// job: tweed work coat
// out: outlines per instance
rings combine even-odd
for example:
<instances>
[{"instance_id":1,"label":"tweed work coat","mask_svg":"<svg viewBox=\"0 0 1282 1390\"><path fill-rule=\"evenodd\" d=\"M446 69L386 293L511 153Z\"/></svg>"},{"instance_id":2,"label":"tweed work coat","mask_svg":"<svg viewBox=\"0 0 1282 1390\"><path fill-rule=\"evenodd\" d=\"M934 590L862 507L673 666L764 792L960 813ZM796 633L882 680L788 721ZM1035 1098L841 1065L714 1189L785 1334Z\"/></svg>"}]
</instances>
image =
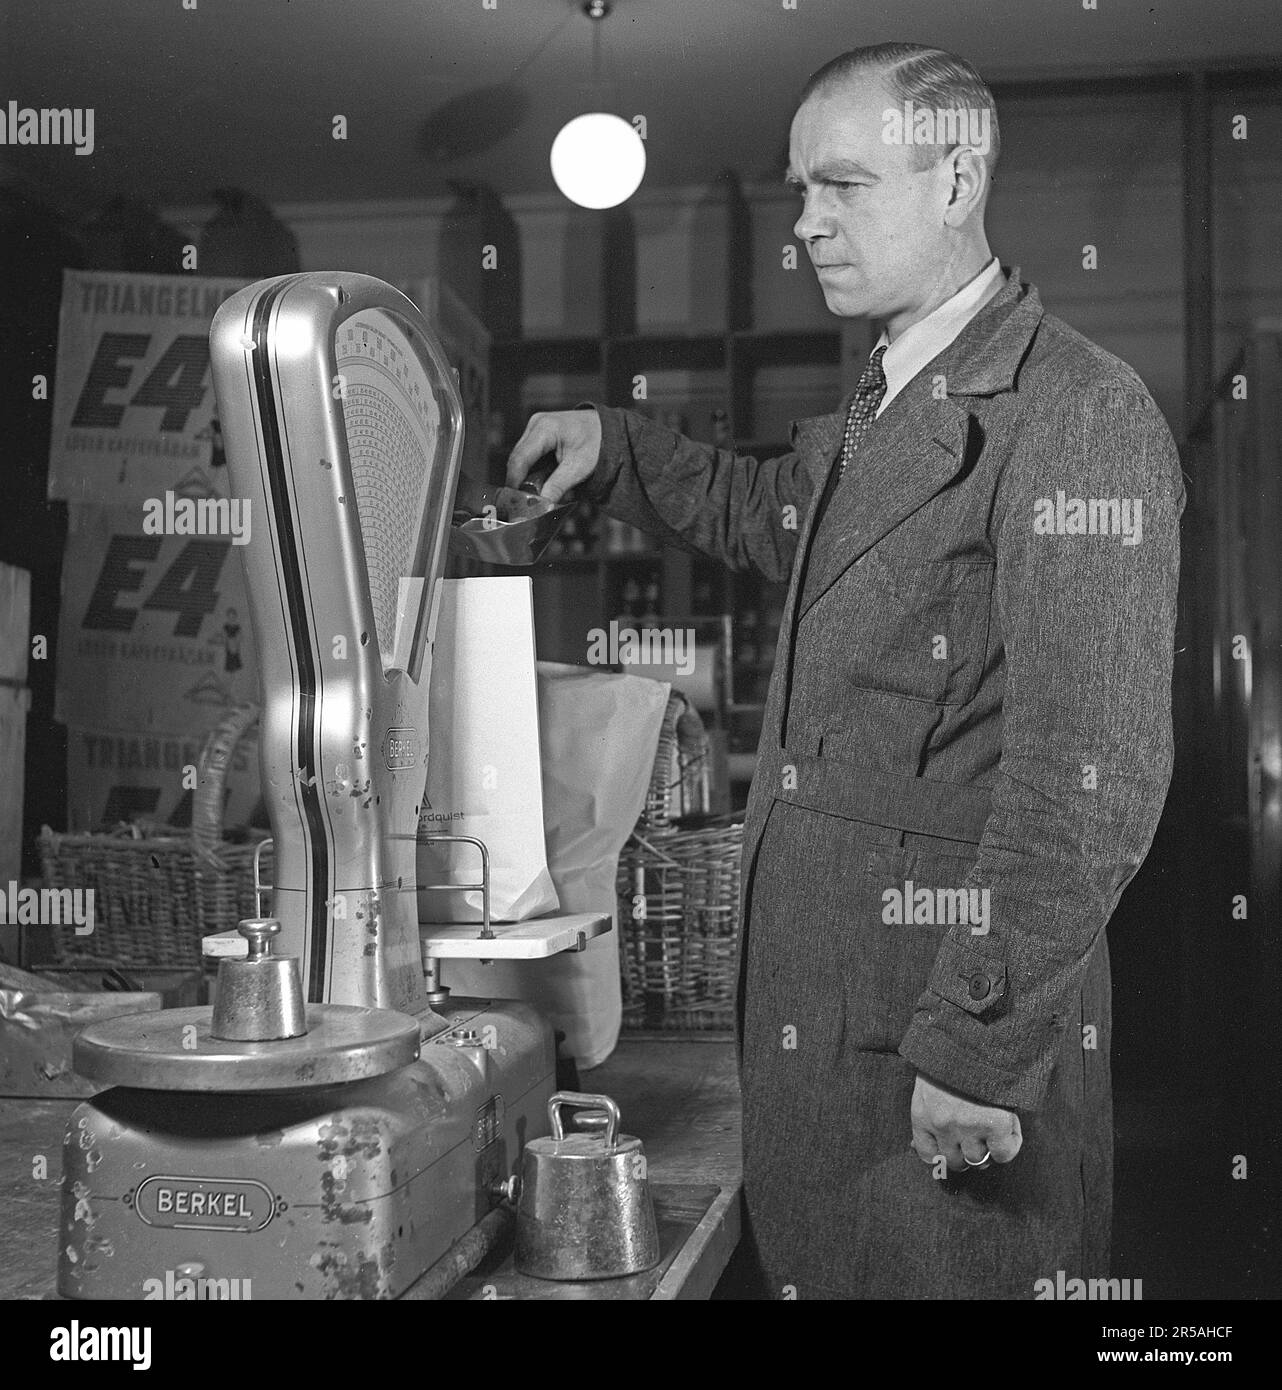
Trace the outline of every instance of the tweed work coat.
<instances>
[{"instance_id":1,"label":"tweed work coat","mask_svg":"<svg viewBox=\"0 0 1282 1390\"><path fill-rule=\"evenodd\" d=\"M1103 929L1151 844L1172 771L1171 682L1183 481L1167 424L1134 371L1044 310L1015 267L1000 292L873 422L826 507L817 506L839 451L846 409L792 424L792 453L762 461L695 443L632 411L601 407L602 453L587 490L607 511L664 539L789 585L745 825L739 988L739 1058L743 1094L746 1237L765 1297L1032 1299L1039 1279L1107 1277L1111 1218L1110 982ZM974 1099L1018 1112L1024 1147L1012 1164L941 1177L910 1150L910 1103L917 1072Z\"/></svg>"}]
</instances>

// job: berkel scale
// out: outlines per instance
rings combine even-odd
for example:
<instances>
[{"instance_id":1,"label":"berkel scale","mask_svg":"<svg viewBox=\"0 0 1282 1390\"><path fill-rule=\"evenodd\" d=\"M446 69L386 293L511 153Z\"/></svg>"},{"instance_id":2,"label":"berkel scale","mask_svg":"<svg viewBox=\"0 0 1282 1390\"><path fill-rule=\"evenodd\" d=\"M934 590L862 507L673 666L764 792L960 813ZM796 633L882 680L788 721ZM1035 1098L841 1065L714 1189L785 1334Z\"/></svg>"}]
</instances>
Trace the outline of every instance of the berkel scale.
<instances>
[{"instance_id":1,"label":"berkel scale","mask_svg":"<svg viewBox=\"0 0 1282 1390\"><path fill-rule=\"evenodd\" d=\"M402 1295L510 1195L524 1144L546 1134L556 1066L552 1029L524 1003L455 999L441 982L442 959L540 957L578 948L609 927L609 916L583 914L494 927L482 873L482 925L419 927L415 852L426 776L428 692L436 611L463 441L464 413L452 369L422 315L405 296L371 276L309 272L261 281L227 299L210 326L213 377L231 485L252 516L251 540L242 550L263 690L259 753L274 847L272 911L204 943L208 954L223 954L215 1005L117 1019L82 1032L74 1052L76 1070L109 1088L77 1108L65 1136L58 1290L70 1298L135 1298L173 1273L216 1290L248 1281L254 1298L383 1298Z\"/></svg>"}]
</instances>

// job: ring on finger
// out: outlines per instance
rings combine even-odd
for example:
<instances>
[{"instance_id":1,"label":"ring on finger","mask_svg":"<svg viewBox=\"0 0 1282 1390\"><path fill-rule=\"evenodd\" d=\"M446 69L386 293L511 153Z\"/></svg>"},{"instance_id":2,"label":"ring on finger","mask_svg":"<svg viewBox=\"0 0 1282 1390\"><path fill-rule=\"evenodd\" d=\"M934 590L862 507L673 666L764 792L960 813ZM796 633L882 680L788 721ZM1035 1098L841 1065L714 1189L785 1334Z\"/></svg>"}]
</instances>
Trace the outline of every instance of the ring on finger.
<instances>
[{"instance_id":1,"label":"ring on finger","mask_svg":"<svg viewBox=\"0 0 1282 1390\"><path fill-rule=\"evenodd\" d=\"M965 1162L968 1167L974 1169L982 1169L987 1167L991 1161L992 1157L991 1152L986 1150L983 1158L977 1161L973 1161L963 1156Z\"/></svg>"}]
</instances>

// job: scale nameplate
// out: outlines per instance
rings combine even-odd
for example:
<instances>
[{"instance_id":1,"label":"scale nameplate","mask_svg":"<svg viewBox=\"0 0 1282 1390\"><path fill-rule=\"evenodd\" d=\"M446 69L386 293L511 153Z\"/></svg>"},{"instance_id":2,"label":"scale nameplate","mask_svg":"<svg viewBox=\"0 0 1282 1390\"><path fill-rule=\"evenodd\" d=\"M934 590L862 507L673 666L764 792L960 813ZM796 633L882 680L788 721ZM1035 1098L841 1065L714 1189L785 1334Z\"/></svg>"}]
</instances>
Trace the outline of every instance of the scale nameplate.
<instances>
[{"instance_id":1,"label":"scale nameplate","mask_svg":"<svg viewBox=\"0 0 1282 1390\"><path fill-rule=\"evenodd\" d=\"M251 1233L260 1230L270 1222L276 1210L276 1198L264 1184L255 1180L226 1178L153 1175L142 1182L134 1196L134 1209L141 1220L151 1227L228 1231Z\"/></svg>"},{"instance_id":2,"label":"scale nameplate","mask_svg":"<svg viewBox=\"0 0 1282 1390\"><path fill-rule=\"evenodd\" d=\"M403 770L415 767L419 761L420 749L417 731L411 727L399 727L388 729L383 745L384 761L388 770Z\"/></svg>"}]
</instances>

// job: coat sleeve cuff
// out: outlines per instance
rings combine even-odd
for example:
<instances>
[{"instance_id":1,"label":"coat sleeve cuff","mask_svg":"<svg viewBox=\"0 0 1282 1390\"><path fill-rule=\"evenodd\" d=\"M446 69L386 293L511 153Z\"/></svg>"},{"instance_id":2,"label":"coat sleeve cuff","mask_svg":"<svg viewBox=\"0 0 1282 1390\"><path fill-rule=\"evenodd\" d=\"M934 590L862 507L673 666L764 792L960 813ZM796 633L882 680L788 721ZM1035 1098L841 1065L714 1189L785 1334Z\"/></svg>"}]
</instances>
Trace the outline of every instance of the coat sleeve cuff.
<instances>
[{"instance_id":1,"label":"coat sleeve cuff","mask_svg":"<svg viewBox=\"0 0 1282 1390\"><path fill-rule=\"evenodd\" d=\"M981 1103L1024 1112L1036 1112L1044 1100L1049 1077L1009 1072L992 1064L951 1034L936 1011L919 1011L907 1031L898 1050L900 1055L928 1078Z\"/></svg>"},{"instance_id":2,"label":"coat sleeve cuff","mask_svg":"<svg viewBox=\"0 0 1282 1390\"><path fill-rule=\"evenodd\" d=\"M1003 1066L996 1060L1012 1054L1012 1044L1022 1022L1012 996L1010 973L1003 941L983 933L962 939L950 935L943 943L925 993L920 998L898 1053L930 1078L977 1101L1010 1109L1036 1111L1044 1099L1055 1049L1031 1054L1032 1067L1015 1069Z\"/></svg>"},{"instance_id":3,"label":"coat sleeve cuff","mask_svg":"<svg viewBox=\"0 0 1282 1390\"><path fill-rule=\"evenodd\" d=\"M1045 1097L1060 1035L1044 1039L1049 1046L1029 1048L1023 1035L1028 1023L1014 996L1007 942L998 936L973 930L964 936L952 931L942 942L926 989L917 1002L915 1013L899 1047L899 1054L930 1078L981 1103L1028 1111L1036 1111ZM1025 1065L1008 1065L1017 1056Z\"/></svg>"},{"instance_id":4,"label":"coat sleeve cuff","mask_svg":"<svg viewBox=\"0 0 1282 1390\"><path fill-rule=\"evenodd\" d=\"M601 422L602 436L598 459L595 469L583 485L582 491L589 500L598 503L604 503L613 489L624 460L630 452L630 446L621 411L586 401L576 404L574 410L595 409Z\"/></svg>"}]
</instances>

